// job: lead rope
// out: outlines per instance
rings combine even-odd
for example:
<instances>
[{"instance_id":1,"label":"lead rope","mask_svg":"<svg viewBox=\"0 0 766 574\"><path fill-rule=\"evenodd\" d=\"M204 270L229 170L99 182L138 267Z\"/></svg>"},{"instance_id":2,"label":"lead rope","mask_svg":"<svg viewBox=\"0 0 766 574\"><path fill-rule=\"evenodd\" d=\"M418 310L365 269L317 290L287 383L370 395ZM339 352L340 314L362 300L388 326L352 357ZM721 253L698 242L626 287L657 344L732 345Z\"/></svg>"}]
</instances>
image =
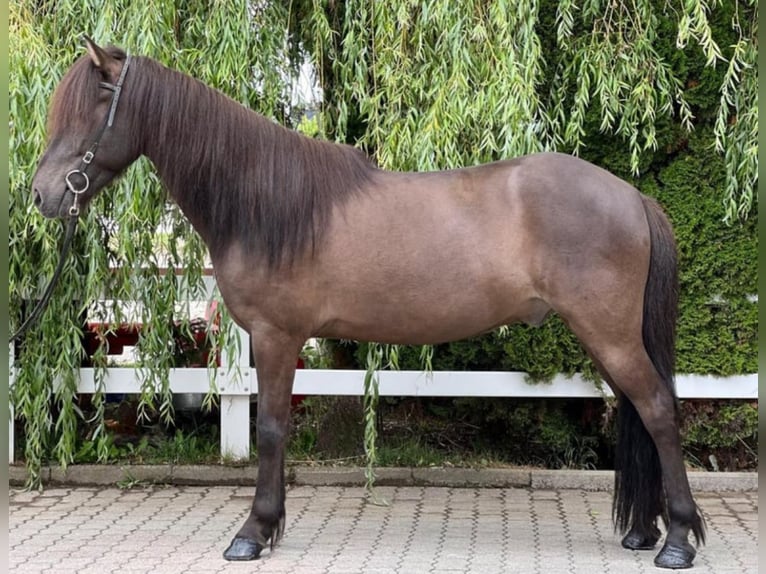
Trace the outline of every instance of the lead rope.
<instances>
[{"instance_id":1,"label":"lead rope","mask_svg":"<svg viewBox=\"0 0 766 574\"><path fill-rule=\"evenodd\" d=\"M116 85L100 81L99 86L113 92L112 99L108 114L97 133L91 146L82 158L78 168L70 171L65 176L66 185L73 196L73 203L69 210L70 215L59 261L52 277L43 295L30 315L16 332L10 338L9 344L20 338L40 316L46 306L62 272L66 258L70 249L80 212L79 197L89 188L90 180L86 172L94 157L101 139L107 129L113 125L114 118L122 89L131 59L131 55L127 53ZM71 178L76 175L82 178L82 187L78 188Z\"/></svg>"},{"instance_id":2,"label":"lead rope","mask_svg":"<svg viewBox=\"0 0 766 574\"><path fill-rule=\"evenodd\" d=\"M52 277L45 291L30 315L19 328L10 338L9 343L21 338L35 321L39 318L46 306L62 272L71 245L78 219L75 215L69 219L59 261Z\"/></svg>"}]
</instances>

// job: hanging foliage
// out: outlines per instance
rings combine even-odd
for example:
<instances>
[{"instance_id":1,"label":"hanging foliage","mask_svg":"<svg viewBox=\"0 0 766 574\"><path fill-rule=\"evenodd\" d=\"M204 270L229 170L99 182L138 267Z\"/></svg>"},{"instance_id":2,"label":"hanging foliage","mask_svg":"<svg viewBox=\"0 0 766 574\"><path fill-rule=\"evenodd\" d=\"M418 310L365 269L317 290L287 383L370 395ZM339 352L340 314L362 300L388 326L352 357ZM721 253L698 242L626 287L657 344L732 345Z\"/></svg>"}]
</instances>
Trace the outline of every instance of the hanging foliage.
<instances>
[{"instance_id":1,"label":"hanging foliage","mask_svg":"<svg viewBox=\"0 0 766 574\"><path fill-rule=\"evenodd\" d=\"M17 377L11 394L15 415L25 421L25 455L31 484L38 484L40 466L50 457L63 466L72 461L76 436L78 371L84 354L82 342L84 318L114 327L129 320L143 324L136 352L140 383L139 415L172 422L174 414L168 371L174 364L173 330L190 331L188 300L204 300L205 246L174 205L166 204L164 191L149 162L140 160L107 192L97 197L79 225L72 253L47 311L16 351ZM123 46L133 53L150 56L190 74L267 116L285 119L290 70L285 58L287 13L278 2L256 9L241 1L194 2L150 1L145 2L115 1L92 3L66 1L10 3L11 76L10 81L10 288L11 328L20 325L26 303L38 297L57 262L61 224L44 220L31 203L30 184L37 160L44 149L47 106L56 84L73 61L83 54L81 34L87 32L103 43ZM102 462L108 455L109 437L104 425L104 383L108 356L103 344L92 358L97 390L94 398L97 451ZM239 344L225 309L219 306L220 329L208 331L211 365L219 350L227 348L232 356ZM120 301L142 302L130 318ZM206 404L214 403L217 391L213 383ZM212 382L218 370L209 369ZM172 270L183 270L182 279Z\"/></svg>"},{"instance_id":2,"label":"hanging foliage","mask_svg":"<svg viewBox=\"0 0 766 574\"><path fill-rule=\"evenodd\" d=\"M43 220L30 201L30 180L45 143L46 106L58 80L82 51L79 34L87 33L103 44L113 43L188 73L280 123L295 127L301 116L292 99L301 65L312 62L322 95L312 128L319 136L362 146L384 169L429 170L471 165L553 148L589 157L595 136L613 141L628 151L626 177L643 175L654 160L669 128L707 133L702 114L714 115L710 144L725 165L725 184L717 201L716 218L734 224L752 214L757 174L757 3L753 0L618 0L614 2L557 0L494 1L478 0L297 0L286 2L149 0L51 1L13 0L10 6L10 300L12 329L23 319L24 302L37 298L57 262L61 224ZM78 413L75 400L84 316L114 325L127 320L120 299L143 302L134 319L144 324L137 347L141 382L140 414L173 420L167 369L173 364L173 318L189 331L188 299L202 299L206 249L176 207L165 202L165 193L149 162L141 160L93 203L77 233L73 251L49 308L18 350L12 404L26 427L25 455L32 483L38 482L40 465L50 456L64 466L72 459ZM102 461L107 455L103 386L107 355L102 347L91 360L96 368L96 443ZM220 330L207 333L215 349L237 347L230 320L223 309ZM696 81L714 94L714 110L703 109L687 71L702 55ZM423 365L429 366L433 350L418 351ZM161 271L166 268L183 269L183 278ZM208 403L215 401L214 369ZM374 438L372 419L368 416L368 434ZM370 358L385 356L371 349Z\"/></svg>"}]
</instances>

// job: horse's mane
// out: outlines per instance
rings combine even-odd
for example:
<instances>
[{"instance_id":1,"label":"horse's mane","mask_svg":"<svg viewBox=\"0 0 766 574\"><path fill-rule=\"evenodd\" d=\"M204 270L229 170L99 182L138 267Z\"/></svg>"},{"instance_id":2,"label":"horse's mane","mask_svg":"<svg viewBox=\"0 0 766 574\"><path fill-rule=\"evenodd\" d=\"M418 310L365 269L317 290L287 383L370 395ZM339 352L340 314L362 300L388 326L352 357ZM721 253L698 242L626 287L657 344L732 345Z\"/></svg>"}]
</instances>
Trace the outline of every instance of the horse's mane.
<instances>
[{"instance_id":1,"label":"horse's mane","mask_svg":"<svg viewBox=\"0 0 766 574\"><path fill-rule=\"evenodd\" d=\"M365 155L353 147L312 139L282 127L189 76L169 69L148 57L132 57L117 115L126 114L130 125L136 125L135 137L140 137L139 149L148 151L171 195L205 238L211 253L219 252L237 241L248 251L262 256L271 267L292 263L299 256L317 247L329 225L333 209L363 189L376 170ZM73 122L89 125L99 96L99 75L86 55L76 62L62 81L54 96L49 115L49 134L56 134ZM110 46L106 50L114 57L124 59L125 52Z\"/></svg>"}]
</instances>

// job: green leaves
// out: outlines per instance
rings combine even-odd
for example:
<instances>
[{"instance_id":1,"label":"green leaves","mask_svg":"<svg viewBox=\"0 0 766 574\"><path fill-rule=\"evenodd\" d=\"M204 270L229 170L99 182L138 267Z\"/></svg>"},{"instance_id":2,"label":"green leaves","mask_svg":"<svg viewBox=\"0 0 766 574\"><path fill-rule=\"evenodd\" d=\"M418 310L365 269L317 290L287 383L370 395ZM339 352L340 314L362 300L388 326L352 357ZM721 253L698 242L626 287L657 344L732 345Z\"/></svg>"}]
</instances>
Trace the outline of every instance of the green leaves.
<instances>
[{"instance_id":1,"label":"green leaves","mask_svg":"<svg viewBox=\"0 0 766 574\"><path fill-rule=\"evenodd\" d=\"M705 0L685 0L680 3L681 15L678 24L678 33L676 43L681 50L686 47L691 38L702 48L705 55L707 64L714 67L716 62L723 59L720 48L712 36L712 31L708 18L711 8ZM715 5L716 1L712 0L711 5Z\"/></svg>"},{"instance_id":2,"label":"green leaves","mask_svg":"<svg viewBox=\"0 0 766 574\"><path fill-rule=\"evenodd\" d=\"M746 219L752 208L754 191L757 187L758 173L758 91L757 68L757 2L752 7L754 12L751 29L743 32L737 16L735 26L742 36L735 45L725 74L721 92L719 111L715 123L715 146L718 151L725 154L726 174L726 184L723 202L725 210L724 222L731 223L738 219Z\"/></svg>"},{"instance_id":3,"label":"green leaves","mask_svg":"<svg viewBox=\"0 0 766 574\"><path fill-rule=\"evenodd\" d=\"M364 416L364 446L367 464L365 470L366 488L374 504L388 505L387 501L379 496L374 489L375 476L374 469L378 461L377 440L377 408L379 400L379 370L386 368L399 370L399 345L383 345L369 342L366 346L366 369L364 381L364 398L363 402Z\"/></svg>"},{"instance_id":4,"label":"green leaves","mask_svg":"<svg viewBox=\"0 0 766 574\"><path fill-rule=\"evenodd\" d=\"M78 371L83 357L81 334L85 314L112 329L126 321L144 324L137 347L141 381L140 414L171 423L173 418L172 396L168 384L168 369L174 365L173 321L189 326L190 312L186 299L204 299L202 275L208 258L203 243L176 208L167 206L164 191L150 164L142 159L94 201L77 232L71 256L49 307L16 356L17 378L12 392L16 415L25 422L25 455L31 484L38 484L40 466L52 457L64 465L73 459L79 414L75 401ZM55 266L62 232L60 222L45 221L32 204L29 188L35 166L45 146L47 106L56 85L72 62L83 54L79 35L86 31L103 44L114 43L138 54L152 56L188 72L256 108L260 100L249 75L270 56L255 57L258 45L246 33L255 26L244 2L229 0L212 4L153 0L141 3L112 0L84 10L81 2L61 0L53 3L13 2L10 8L11 65L10 250L9 287L12 329L20 324L24 302L36 298ZM92 360L96 373L94 437L98 459L107 460L109 443L104 423L104 386L107 362L106 348L101 346ZM221 328L208 333L216 350L232 348L239 344L228 315L222 313ZM185 281L179 281L172 269L183 269ZM280 101L285 82L279 77ZM284 26L279 44L284 46ZM216 370L211 364L211 381Z\"/></svg>"},{"instance_id":5,"label":"green leaves","mask_svg":"<svg viewBox=\"0 0 766 574\"><path fill-rule=\"evenodd\" d=\"M755 72L757 7L753 0L720 3L703 0L680 0L669 5L652 0L574 3L569 0L483 3L471 0L429 2L348 0L332 8L319 2L298 2L300 12L310 14L300 25L314 46L306 46L320 71L329 130L334 137L366 148L383 168L402 170L445 169L507 158L550 148L581 154L592 127L588 119L597 114L599 131L621 136L629 150L632 175L637 176L658 146L657 123L677 116L685 130L693 130L696 118L685 93L683 70L674 64L679 58L664 47L669 45L678 53L701 51L707 66L728 61L730 73L722 81L717 143L729 169L722 216L727 222L751 212L753 191L757 178L757 101ZM734 14L729 27L741 37L730 59L721 47L726 38L714 22L729 18ZM326 27L335 18L337 23L331 34ZM739 69L748 70L748 78L741 77Z\"/></svg>"},{"instance_id":6,"label":"green leaves","mask_svg":"<svg viewBox=\"0 0 766 574\"><path fill-rule=\"evenodd\" d=\"M385 168L427 170L451 168L480 163L539 150L545 147L544 126L540 126L540 99L536 91L544 63L535 27L538 8L536 2L520 3L513 9L503 3L482 4L471 1L457 2L435 2L415 7L408 3L384 7L374 2L368 26L362 28L356 15L367 11L365 2L348 2L344 27L353 31L344 41L342 57L333 62L339 78L353 79L353 96L367 120L367 129L357 141L375 153L379 163ZM331 99L347 99L348 93L342 91L331 95ZM329 88L344 90L347 83ZM366 63L358 60L369 53Z\"/></svg>"},{"instance_id":7,"label":"green leaves","mask_svg":"<svg viewBox=\"0 0 766 574\"><path fill-rule=\"evenodd\" d=\"M151 56L194 76L269 117L293 127L300 121L300 103L291 101L301 65L310 62L323 93L316 119L302 125L309 134L359 145L383 167L398 170L432 170L471 165L549 149L585 154L615 135L628 151L622 176L644 174L664 147L681 150L691 131L710 130L709 109L716 109L711 142L726 167L718 217L727 222L743 220L752 212L757 181L757 2L750 0L631 0L530 0L520 1L438 0L245 2L241 0L54 1L44 3L16 0L10 4L10 184L9 291L12 329L20 323L24 301L36 297L56 263L62 227L41 217L32 204L29 191L32 174L44 148L47 104L58 80L82 51L79 35L86 31L99 42L119 44L133 53ZM140 161L94 203L76 237L73 256L41 324L31 332L17 361L18 375L12 394L16 412L26 423L26 455L33 484L43 460L52 456L64 464L71 459L77 410L74 404L75 373L82 355L79 333L85 308L94 319L112 326L136 318L146 326L137 347L142 371L141 412L170 422L173 416L166 370L172 365L171 319L188 326L189 310L185 298L201 298L206 249L176 207L168 206L160 183L148 162ZM233 356L240 343L224 308L219 305L220 329L207 333L214 350ZM98 456L104 461L108 451L102 409L106 356L101 349L93 359L97 372ZM396 361L399 350L387 347L382 359L373 353L367 367ZM700 104L695 86L704 81L714 104ZM210 363L211 389L205 404L215 402L215 365ZM184 269L185 281L159 271L164 267ZM419 363L430 369L433 349L423 348ZM131 318L121 301L142 301ZM374 407L375 380L368 377L369 407ZM368 444L374 439L373 415L368 414ZM87 306L96 299L105 299L100 307ZM367 452L374 461L374 445Z\"/></svg>"}]
</instances>

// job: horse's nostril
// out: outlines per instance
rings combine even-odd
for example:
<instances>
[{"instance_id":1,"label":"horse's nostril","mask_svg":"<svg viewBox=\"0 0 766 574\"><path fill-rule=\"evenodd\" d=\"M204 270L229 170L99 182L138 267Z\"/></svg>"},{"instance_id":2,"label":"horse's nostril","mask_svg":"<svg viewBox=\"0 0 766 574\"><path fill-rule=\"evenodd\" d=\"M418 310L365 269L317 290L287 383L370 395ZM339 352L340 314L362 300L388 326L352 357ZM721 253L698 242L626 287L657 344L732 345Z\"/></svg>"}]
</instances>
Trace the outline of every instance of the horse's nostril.
<instances>
[{"instance_id":1,"label":"horse's nostril","mask_svg":"<svg viewBox=\"0 0 766 574\"><path fill-rule=\"evenodd\" d=\"M36 188L33 193L34 197L33 202L34 200L34 205L39 208L41 206L42 202L42 197L38 190Z\"/></svg>"}]
</instances>

